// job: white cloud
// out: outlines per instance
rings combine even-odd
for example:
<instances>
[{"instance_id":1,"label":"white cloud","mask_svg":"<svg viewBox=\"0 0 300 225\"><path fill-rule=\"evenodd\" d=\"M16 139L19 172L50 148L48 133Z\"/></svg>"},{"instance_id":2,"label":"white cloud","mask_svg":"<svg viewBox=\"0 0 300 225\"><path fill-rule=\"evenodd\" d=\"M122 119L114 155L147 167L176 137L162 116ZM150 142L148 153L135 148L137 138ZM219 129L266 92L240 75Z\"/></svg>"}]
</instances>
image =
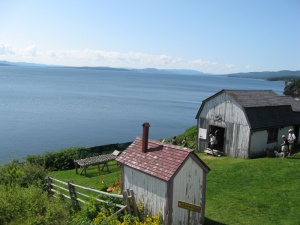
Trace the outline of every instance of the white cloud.
<instances>
[{"instance_id":1,"label":"white cloud","mask_svg":"<svg viewBox=\"0 0 300 225\"><path fill-rule=\"evenodd\" d=\"M13 54L14 54L14 52L11 45L6 44L2 43L0 43L0 55Z\"/></svg>"},{"instance_id":2,"label":"white cloud","mask_svg":"<svg viewBox=\"0 0 300 225\"><path fill-rule=\"evenodd\" d=\"M227 63L225 64L224 65L224 66L230 69L234 67L234 65L232 64Z\"/></svg>"},{"instance_id":3,"label":"white cloud","mask_svg":"<svg viewBox=\"0 0 300 225\"><path fill-rule=\"evenodd\" d=\"M199 59L195 59L197 60L192 60L188 62L189 68L198 70L203 72L212 73L228 73L233 71L234 67L234 65L233 64L225 63L225 64L207 60Z\"/></svg>"},{"instance_id":4,"label":"white cloud","mask_svg":"<svg viewBox=\"0 0 300 225\"><path fill-rule=\"evenodd\" d=\"M31 45L22 49L20 49L18 53L25 56L33 57L37 56L37 49L35 45Z\"/></svg>"},{"instance_id":5,"label":"white cloud","mask_svg":"<svg viewBox=\"0 0 300 225\"><path fill-rule=\"evenodd\" d=\"M46 55L51 58L56 58L57 56L56 52L54 51L48 50L47 52L46 50Z\"/></svg>"},{"instance_id":6,"label":"white cloud","mask_svg":"<svg viewBox=\"0 0 300 225\"><path fill-rule=\"evenodd\" d=\"M202 59L186 60L179 57L175 57L165 54L156 55L139 52L135 52L131 51L126 53L122 53L113 51L105 51L89 49L85 49L81 51L77 50L59 50L61 51L52 50L40 51L34 44L20 49L15 49L10 45L0 44L0 59L11 61L18 61L38 63L57 65L76 66L106 66L113 67L136 68L145 68L174 69L191 69L209 73L228 73L233 71L234 65L228 63L224 64L212 61Z\"/></svg>"}]
</instances>

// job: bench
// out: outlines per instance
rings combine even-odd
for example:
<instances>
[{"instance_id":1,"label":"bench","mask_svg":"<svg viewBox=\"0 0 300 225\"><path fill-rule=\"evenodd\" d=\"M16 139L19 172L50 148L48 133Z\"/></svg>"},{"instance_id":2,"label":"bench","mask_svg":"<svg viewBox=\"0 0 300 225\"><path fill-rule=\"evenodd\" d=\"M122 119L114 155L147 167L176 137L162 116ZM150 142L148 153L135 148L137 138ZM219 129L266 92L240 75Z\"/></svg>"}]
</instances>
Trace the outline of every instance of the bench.
<instances>
[{"instance_id":1,"label":"bench","mask_svg":"<svg viewBox=\"0 0 300 225\"><path fill-rule=\"evenodd\" d=\"M115 160L120 153L120 151L115 150L113 153L109 154L100 155L83 159L75 160L74 162L77 175L78 173L78 169L79 167L82 168L81 175L84 171L84 175L86 176L86 170L88 166L94 165L98 165L98 169L100 172L100 164L103 164L102 171L106 166L107 172L110 172L107 163L110 161Z\"/></svg>"}]
</instances>

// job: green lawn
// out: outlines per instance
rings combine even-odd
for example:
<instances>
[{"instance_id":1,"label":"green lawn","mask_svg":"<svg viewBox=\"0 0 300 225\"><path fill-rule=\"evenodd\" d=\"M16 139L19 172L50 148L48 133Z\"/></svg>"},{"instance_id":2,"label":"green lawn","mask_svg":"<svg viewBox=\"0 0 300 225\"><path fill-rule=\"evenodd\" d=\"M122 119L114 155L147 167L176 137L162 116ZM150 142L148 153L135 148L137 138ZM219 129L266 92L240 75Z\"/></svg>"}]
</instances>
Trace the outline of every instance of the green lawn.
<instances>
[{"instance_id":1,"label":"green lawn","mask_svg":"<svg viewBox=\"0 0 300 225\"><path fill-rule=\"evenodd\" d=\"M117 165L116 161L112 161L108 163L109 171L111 172L106 172L106 168L104 168L103 172L102 170L98 171L98 167L96 166L89 166L87 169L87 176L81 175L80 176L81 169L78 170L79 173L77 175L75 169L74 170L70 170L58 171L50 172L48 175L54 178L67 182L67 181L71 181L75 183L76 184L81 185L87 187L91 187L99 190L104 189L107 187L109 187L115 183L116 183L121 180L121 166Z\"/></svg>"},{"instance_id":2,"label":"green lawn","mask_svg":"<svg viewBox=\"0 0 300 225\"><path fill-rule=\"evenodd\" d=\"M238 159L226 157L218 157L208 156L202 153L197 153L200 158L209 166L211 170L207 176L206 210L205 211L206 224L214 224L219 225L224 224L228 224L275 225L285 224L288 225L300 225L300 152L299 152L288 158L269 158L247 159ZM49 175L64 181L74 181L74 183L79 185L101 189L105 186L109 186L118 181L121 175L120 168L114 161L109 163L110 173L103 171L99 172L96 166L89 167L87 171L87 177L75 173L75 170L52 172Z\"/></svg>"},{"instance_id":3,"label":"green lawn","mask_svg":"<svg viewBox=\"0 0 300 225\"><path fill-rule=\"evenodd\" d=\"M300 153L288 158L269 158L247 159L237 159L225 157L220 158L200 155L200 158L212 169L207 177L207 187L206 210L205 214L211 224L218 224L213 221L223 224L284 224L289 225L296 224L300 225Z\"/></svg>"}]
</instances>

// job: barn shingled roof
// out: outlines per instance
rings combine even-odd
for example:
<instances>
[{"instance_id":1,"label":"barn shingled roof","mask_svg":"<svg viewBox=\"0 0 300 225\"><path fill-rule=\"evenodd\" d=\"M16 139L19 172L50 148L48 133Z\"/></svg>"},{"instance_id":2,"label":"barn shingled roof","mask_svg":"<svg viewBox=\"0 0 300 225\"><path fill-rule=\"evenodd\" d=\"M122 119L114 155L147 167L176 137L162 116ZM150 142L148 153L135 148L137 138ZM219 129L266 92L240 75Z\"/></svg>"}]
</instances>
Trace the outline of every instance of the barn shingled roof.
<instances>
[{"instance_id":1,"label":"barn shingled roof","mask_svg":"<svg viewBox=\"0 0 300 225\"><path fill-rule=\"evenodd\" d=\"M284 106L277 106L255 107L248 107L244 108L251 129L256 130L263 129L274 128L282 126L287 126L295 124L295 118L296 120L294 113L291 109L291 106L287 106L283 105Z\"/></svg>"},{"instance_id":2,"label":"barn shingled roof","mask_svg":"<svg viewBox=\"0 0 300 225\"><path fill-rule=\"evenodd\" d=\"M271 90L224 90L224 92L228 94L242 106L245 107L257 107L274 106L285 105L289 105L289 104L283 101L283 99L274 92Z\"/></svg>"},{"instance_id":3,"label":"barn shingled roof","mask_svg":"<svg viewBox=\"0 0 300 225\"><path fill-rule=\"evenodd\" d=\"M206 164L196 155L192 149L186 148L179 146L153 140L148 140L148 148L146 153L142 153L142 138L136 137L135 141L124 151L117 157L116 161L130 167L165 181L169 181L176 173L190 155L202 169L206 172L210 170Z\"/></svg>"},{"instance_id":4,"label":"barn shingled roof","mask_svg":"<svg viewBox=\"0 0 300 225\"><path fill-rule=\"evenodd\" d=\"M293 111L298 112L300 113L300 100L295 100L293 97L289 96L282 96L283 101L284 101L289 104L290 104L293 110Z\"/></svg>"}]
</instances>

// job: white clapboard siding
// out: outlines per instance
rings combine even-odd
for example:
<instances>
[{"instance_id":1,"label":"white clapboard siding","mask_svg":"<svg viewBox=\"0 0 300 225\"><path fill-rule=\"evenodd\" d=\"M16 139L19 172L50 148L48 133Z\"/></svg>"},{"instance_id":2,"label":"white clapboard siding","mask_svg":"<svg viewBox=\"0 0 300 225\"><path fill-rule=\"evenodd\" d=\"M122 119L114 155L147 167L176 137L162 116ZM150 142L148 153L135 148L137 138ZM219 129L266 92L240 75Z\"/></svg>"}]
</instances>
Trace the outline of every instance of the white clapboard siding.
<instances>
[{"instance_id":1,"label":"white clapboard siding","mask_svg":"<svg viewBox=\"0 0 300 225\"><path fill-rule=\"evenodd\" d=\"M223 119L220 120L227 122L225 123L235 123L243 125L248 125L244 112L239 104L235 104L237 103L229 97L226 93L222 93L209 101L205 103L205 105L200 114L200 117L214 120L215 116L219 116Z\"/></svg>"},{"instance_id":2,"label":"white clapboard siding","mask_svg":"<svg viewBox=\"0 0 300 225\"><path fill-rule=\"evenodd\" d=\"M134 191L136 201L141 200L151 215L157 215L159 211L163 217L165 214L165 210L167 190L167 186L166 182L144 173L126 166L124 166L124 187L125 191L128 188Z\"/></svg>"},{"instance_id":3,"label":"white clapboard siding","mask_svg":"<svg viewBox=\"0 0 300 225\"><path fill-rule=\"evenodd\" d=\"M173 217L173 225L181 224L185 221L187 221L188 215L188 210L184 209L178 207L178 201L182 201L198 205L204 207L203 200L203 191L205 190L204 183L204 173L203 169L199 168L199 165L190 157L186 162L181 168L174 178L173 191L172 196L173 194L173 200L172 204L173 212L172 219ZM201 224L201 217L204 213L191 212L190 224L196 225Z\"/></svg>"},{"instance_id":4,"label":"white clapboard siding","mask_svg":"<svg viewBox=\"0 0 300 225\"><path fill-rule=\"evenodd\" d=\"M231 148L230 149L231 151L229 155L233 157L244 158L248 158L248 150L249 144L250 130L248 125L238 124L234 124L234 129L231 131L227 130L227 132L232 132L233 135Z\"/></svg>"},{"instance_id":5,"label":"white clapboard siding","mask_svg":"<svg viewBox=\"0 0 300 225\"><path fill-rule=\"evenodd\" d=\"M206 102L200 114L200 117L205 120L207 120L207 125L206 129L208 129L208 125L212 125L221 127L225 128L225 134L226 140L224 148L224 152L227 156L243 158L247 158L249 157L248 153L249 145L250 129L245 115L242 107L233 100L226 93L222 93L209 101ZM222 119L216 121L216 115L217 116ZM202 126L199 124L200 128ZM200 123L200 120L197 121Z\"/></svg>"}]
</instances>

